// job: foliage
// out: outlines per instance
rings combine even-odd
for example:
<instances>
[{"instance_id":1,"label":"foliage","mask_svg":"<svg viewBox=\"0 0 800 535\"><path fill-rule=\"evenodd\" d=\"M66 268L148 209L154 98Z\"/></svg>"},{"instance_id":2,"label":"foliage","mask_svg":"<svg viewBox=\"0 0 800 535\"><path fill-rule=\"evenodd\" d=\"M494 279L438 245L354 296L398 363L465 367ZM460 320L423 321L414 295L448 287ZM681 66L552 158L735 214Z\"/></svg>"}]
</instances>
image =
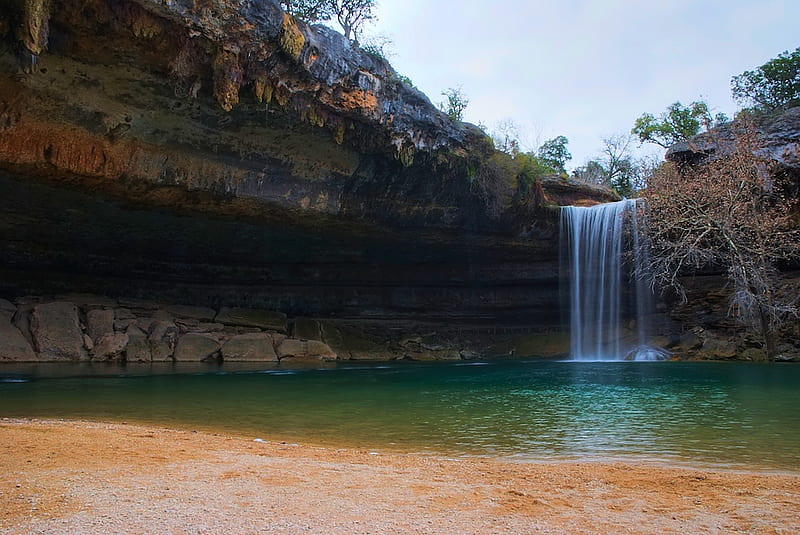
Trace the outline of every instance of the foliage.
<instances>
[{"instance_id":1,"label":"foliage","mask_svg":"<svg viewBox=\"0 0 800 535\"><path fill-rule=\"evenodd\" d=\"M560 135L543 143L537 150L537 157L545 164L557 172L562 173L566 173L565 168L566 162L570 160L572 156L567 148L568 140L565 136Z\"/></svg>"},{"instance_id":2,"label":"foliage","mask_svg":"<svg viewBox=\"0 0 800 535\"><path fill-rule=\"evenodd\" d=\"M608 186L608 175L606 170L601 162L597 160L589 160L582 166L575 168L573 172L573 178L582 182L593 184L604 185Z\"/></svg>"},{"instance_id":3,"label":"foliage","mask_svg":"<svg viewBox=\"0 0 800 535\"><path fill-rule=\"evenodd\" d=\"M376 5L375 0L328 0L329 5L342 28L347 39L356 40L363 24L376 18L373 12Z\"/></svg>"},{"instance_id":4,"label":"foliage","mask_svg":"<svg viewBox=\"0 0 800 535\"><path fill-rule=\"evenodd\" d=\"M363 24L376 18L373 12L376 5L375 0L281 0L281 5L286 12L307 22L320 22L329 20L335 17L341 26L346 38L350 40L356 40Z\"/></svg>"},{"instance_id":5,"label":"foliage","mask_svg":"<svg viewBox=\"0 0 800 535\"><path fill-rule=\"evenodd\" d=\"M374 57L380 60L389 63L389 57L396 55L391 51L394 44L393 40L385 34L380 34L368 38L365 42L360 45L361 50Z\"/></svg>"},{"instance_id":6,"label":"foliage","mask_svg":"<svg viewBox=\"0 0 800 535\"><path fill-rule=\"evenodd\" d=\"M513 156L520 153L519 128L517 124L511 119L503 119L497 123L496 128L492 131L491 136L495 149Z\"/></svg>"},{"instance_id":7,"label":"foliage","mask_svg":"<svg viewBox=\"0 0 800 535\"><path fill-rule=\"evenodd\" d=\"M469 99L465 96L461 87L460 86L456 88L449 88L441 93L441 95L446 97L447 101L439 103L439 109L454 120L461 121L463 120L463 114L469 103Z\"/></svg>"},{"instance_id":8,"label":"foliage","mask_svg":"<svg viewBox=\"0 0 800 535\"><path fill-rule=\"evenodd\" d=\"M779 108L800 105L800 47L793 52L785 51L753 71L747 71L732 78L731 83L733 98L743 104L749 103L759 110L767 111Z\"/></svg>"},{"instance_id":9,"label":"foliage","mask_svg":"<svg viewBox=\"0 0 800 535\"><path fill-rule=\"evenodd\" d=\"M487 213L490 217L497 218L502 213L503 209L508 207L515 196L519 200L535 197L534 201L541 201L542 194L536 185L540 179L548 174L553 173L553 169L543 162L535 155L531 153L518 153L514 156L501 152L496 152L482 162L472 178L471 187L486 204Z\"/></svg>"},{"instance_id":10,"label":"foliage","mask_svg":"<svg viewBox=\"0 0 800 535\"><path fill-rule=\"evenodd\" d=\"M633 136L625 134L618 134L603 139L604 147L602 160L605 168L609 187L613 189L621 196L626 198L631 197L634 191L633 187L640 169L631 153L631 147L633 143Z\"/></svg>"},{"instance_id":11,"label":"foliage","mask_svg":"<svg viewBox=\"0 0 800 535\"><path fill-rule=\"evenodd\" d=\"M334 15L329 0L281 0L280 3L285 12L297 18L310 23L329 20Z\"/></svg>"},{"instance_id":12,"label":"foliage","mask_svg":"<svg viewBox=\"0 0 800 535\"><path fill-rule=\"evenodd\" d=\"M707 129L712 126L727 122L728 118L722 113L712 117L707 104L702 101L696 101L685 107L679 101L670 105L657 119L651 113L645 113L637 119L631 133L637 136L641 142L655 143L665 148L679 142L685 141L701 132L702 127Z\"/></svg>"},{"instance_id":13,"label":"foliage","mask_svg":"<svg viewBox=\"0 0 800 535\"><path fill-rule=\"evenodd\" d=\"M753 134L748 128L737 133L736 146L732 153L683 170L670 163L661 166L650 179L646 193L650 212L649 223L653 254L652 267L656 283L663 289L672 288L685 302L685 292L680 278L691 270L703 268L724 269L733 290L730 311L746 325L761 333L767 355L774 355L774 330L788 316L797 314L797 297L793 296L794 302L783 299L778 290L780 285L776 265L787 260L800 258L800 234L792 216L794 201L788 200L766 174L767 164L754 155Z\"/></svg>"}]
</instances>

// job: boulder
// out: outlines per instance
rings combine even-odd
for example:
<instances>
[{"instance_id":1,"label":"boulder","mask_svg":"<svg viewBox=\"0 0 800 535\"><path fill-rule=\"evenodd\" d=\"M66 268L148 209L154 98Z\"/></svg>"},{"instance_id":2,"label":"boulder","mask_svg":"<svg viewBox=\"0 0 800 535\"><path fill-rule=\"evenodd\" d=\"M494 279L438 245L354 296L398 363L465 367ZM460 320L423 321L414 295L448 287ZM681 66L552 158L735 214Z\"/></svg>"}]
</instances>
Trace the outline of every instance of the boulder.
<instances>
[{"instance_id":1,"label":"boulder","mask_svg":"<svg viewBox=\"0 0 800 535\"><path fill-rule=\"evenodd\" d=\"M17 327L13 325L10 321L0 316L0 362L19 362L34 361L38 360L37 356L30 344Z\"/></svg>"},{"instance_id":2,"label":"boulder","mask_svg":"<svg viewBox=\"0 0 800 535\"><path fill-rule=\"evenodd\" d=\"M125 333L104 334L96 343L92 351L92 359L95 360L107 361L112 360L119 361L124 360L124 354L129 341L129 336Z\"/></svg>"},{"instance_id":3,"label":"boulder","mask_svg":"<svg viewBox=\"0 0 800 535\"><path fill-rule=\"evenodd\" d=\"M273 341L271 336L266 333L252 333L239 335L232 338L222 346L222 355L223 361L230 362L271 361L279 361L273 345Z\"/></svg>"},{"instance_id":4,"label":"boulder","mask_svg":"<svg viewBox=\"0 0 800 535\"><path fill-rule=\"evenodd\" d=\"M153 360L152 358L151 347L146 335L136 328L136 332L132 330L127 333L129 339L125 351L125 358L126 362L149 362Z\"/></svg>"},{"instance_id":5,"label":"boulder","mask_svg":"<svg viewBox=\"0 0 800 535\"><path fill-rule=\"evenodd\" d=\"M152 361L157 362L163 362L173 360L174 351L179 337L179 330L175 323L168 321L156 320L151 322L148 336L148 340Z\"/></svg>"},{"instance_id":6,"label":"boulder","mask_svg":"<svg viewBox=\"0 0 800 535\"><path fill-rule=\"evenodd\" d=\"M286 333L287 331L287 319L285 314L273 311L260 309L236 308L223 307L215 318L215 322L226 325L254 327Z\"/></svg>"},{"instance_id":7,"label":"boulder","mask_svg":"<svg viewBox=\"0 0 800 535\"><path fill-rule=\"evenodd\" d=\"M292 358L331 360L337 359L337 355L326 343L316 340L301 340L286 338L278 347L277 352L279 359Z\"/></svg>"},{"instance_id":8,"label":"boulder","mask_svg":"<svg viewBox=\"0 0 800 535\"><path fill-rule=\"evenodd\" d=\"M31 316L31 332L34 342L34 346L42 360L79 360L86 357L83 334L80 328L77 306L69 302L53 302L34 306Z\"/></svg>"},{"instance_id":9,"label":"boulder","mask_svg":"<svg viewBox=\"0 0 800 535\"><path fill-rule=\"evenodd\" d=\"M102 309L95 309L87 312L86 317L86 332L93 342L97 343L103 335L114 334L114 321L115 315L114 310Z\"/></svg>"},{"instance_id":10,"label":"boulder","mask_svg":"<svg viewBox=\"0 0 800 535\"><path fill-rule=\"evenodd\" d=\"M209 335L196 333L188 333L180 337L174 352L174 360L177 362L194 362L208 360L220 351L220 343L213 337Z\"/></svg>"}]
</instances>

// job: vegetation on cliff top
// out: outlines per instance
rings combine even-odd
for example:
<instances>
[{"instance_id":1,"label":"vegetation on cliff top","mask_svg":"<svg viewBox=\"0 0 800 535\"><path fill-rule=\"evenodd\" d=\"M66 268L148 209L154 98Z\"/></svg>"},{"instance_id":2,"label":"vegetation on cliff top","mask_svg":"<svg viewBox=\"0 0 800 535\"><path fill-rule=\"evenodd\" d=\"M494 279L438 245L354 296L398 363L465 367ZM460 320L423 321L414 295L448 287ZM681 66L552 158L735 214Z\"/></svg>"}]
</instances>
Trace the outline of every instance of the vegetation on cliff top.
<instances>
[{"instance_id":1,"label":"vegetation on cliff top","mask_svg":"<svg viewBox=\"0 0 800 535\"><path fill-rule=\"evenodd\" d=\"M793 55L786 52L757 69L733 77L734 98L755 105L748 113L740 113L734 121L723 128L712 127L707 105L697 101L687 108L675 103L657 122L648 113L639 118L633 130L641 140L667 146L667 142L690 141L704 126L708 131L704 136L706 144L717 148L699 152L695 159L663 163L647 179L647 188L641 193L647 198L650 211L650 239L653 246L652 267L656 284L664 290L671 290L685 301L682 276L697 270L718 270L724 272L732 290L729 313L747 327L759 333L763 341L764 356L771 359L776 355L775 334L783 322L800 314L798 295L785 288L780 269L800 263L800 201L795 177L765 155L758 131L770 112L800 104L800 52L799 48Z\"/></svg>"}]
</instances>

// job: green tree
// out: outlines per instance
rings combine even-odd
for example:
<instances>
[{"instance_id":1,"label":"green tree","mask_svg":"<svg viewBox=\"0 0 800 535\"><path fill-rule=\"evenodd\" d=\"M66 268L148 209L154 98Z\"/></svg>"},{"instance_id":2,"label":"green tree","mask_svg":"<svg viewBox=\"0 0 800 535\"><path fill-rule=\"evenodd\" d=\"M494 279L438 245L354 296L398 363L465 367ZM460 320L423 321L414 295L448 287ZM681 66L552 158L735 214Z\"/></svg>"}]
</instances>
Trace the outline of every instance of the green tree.
<instances>
[{"instance_id":1,"label":"green tree","mask_svg":"<svg viewBox=\"0 0 800 535\"><path fill-rule=\"evenodd\" d=\"M565 136L561 135L547 141L542 144L537 150L537 158L557 172L562 173L566 173L565 168L566 162L570 160L572 156L567 148L568 140Z\"/></svg>"},{"instance_id":2,"label":"green tree","mask_svg":"<svg viewBox=\"0 0 800 535\"><path fill-rule=\"evenodd\" d=\"M441 95L446 97L446 101L439 103L439 109L454 120L461 121L463 120L463 114L470 101L464 94L462 89L460 86L456 88L449 88L441 93Z\"/></svg>"},{"instance_id":3,"label":"green tree","mask_svg":"<svg viewBox=\"0 0 800 535\"><path fill-rule=\"evenodd\" d=\"M341 26L345 37L350 40L356 40L363 24L376 18L373 12L376 5L375 0L281 0L280 4L286 12L307 22L318 22L327 21L335 17Z\"/></svg>"},{"instance_id":4,"label":"green tree","mask_svg":"<svg viewBox=\"0 0 800 535\"><path fill-rule=\"evenodd\" d=\"M676 143L684 141L701 132L702 127L709 128L716 122L710 113L707 104L702 101L696 101L685 107L679 101L670 105L657 119L651 113L645 113L637 119L631 133L637 136L641 142L654 143L666 148ZM716 123L723 122L728 119L722 114L717 114Z\"/></svg>"},{"instance_id":5,"label":"green tree","mask_svg":"<svg viewBox=\"0 0 800 535\"><path fill-rule=\"evenodd\" d=\"M330 20L333 15L333 13L329 0L281 0L280 4L284 11L297 18L310 23Z\"/></svg>"},{"instance_id":6,"label":"green tree","mask_svg":"<svg viewBox=\"0 0 800 535\"><path fill-rule=\"evenodd\" d=\"M785 51L753 71L747 71L731 79L732 97L739 103L745 104L749 103L757 109L768 111L773 109L800 105L800 47L793 52Z\"/></svg>"}]
</instances>

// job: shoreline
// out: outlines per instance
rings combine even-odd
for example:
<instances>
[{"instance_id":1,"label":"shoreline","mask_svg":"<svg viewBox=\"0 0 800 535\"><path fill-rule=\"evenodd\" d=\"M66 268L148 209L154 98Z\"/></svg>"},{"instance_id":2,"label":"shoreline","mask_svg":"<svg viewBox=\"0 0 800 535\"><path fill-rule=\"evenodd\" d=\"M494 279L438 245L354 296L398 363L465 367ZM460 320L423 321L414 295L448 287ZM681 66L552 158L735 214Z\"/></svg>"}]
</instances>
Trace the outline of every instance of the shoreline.
<instances>
[{"instance_id":1,"label":"shoreline","mask_svg":"<svg viewBox=\"0 0 800 535\"><path fill-rule=\"evenodd\" d=\"M800 472L724 469L655 462L604 460L573 461L563 460L521 461L504 458L466 457L291 444L215 433L121 423L5 418L0 421L0 533L148 533L498 533L623 533L715 533L720 532L787 533L800 531Z\"/></svg>"}]
</instances>

